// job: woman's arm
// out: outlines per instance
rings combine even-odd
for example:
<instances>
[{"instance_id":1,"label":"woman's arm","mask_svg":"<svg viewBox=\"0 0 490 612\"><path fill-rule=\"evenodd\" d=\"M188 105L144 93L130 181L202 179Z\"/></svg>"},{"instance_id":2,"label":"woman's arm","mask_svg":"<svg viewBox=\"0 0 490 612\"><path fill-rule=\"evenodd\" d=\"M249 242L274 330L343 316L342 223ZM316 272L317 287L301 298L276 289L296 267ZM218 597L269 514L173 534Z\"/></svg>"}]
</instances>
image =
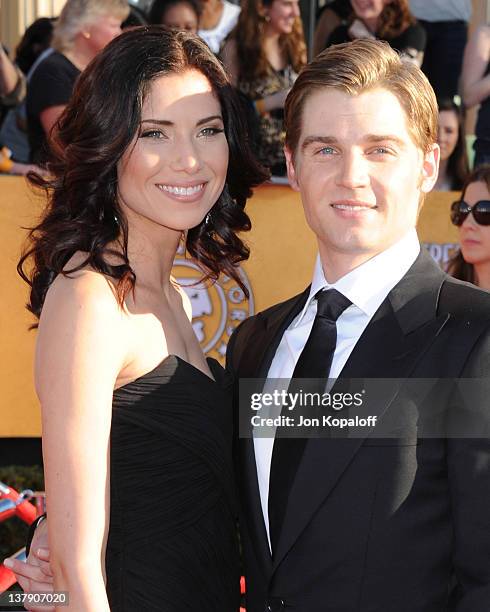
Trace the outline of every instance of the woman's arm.
<instances>
[{"instance_id":1,"label":"woman's arm","mask_svg":"<svg viewBox=\"0 0 490 612\"><path fill-rule=\"evenodd\" d=\"M47 136L49 136L54 125L55 125L65 108L65 105L58 105L56 106L52 106L47 108L40 113L39 118L42 125L44 131Z\"/></svg>"},{"instance_id":2,"label":"woman's arm","mask_svg":"<svg viewBox=\"0 0 490 612\"><path fill-rule=\"evenodd\" d=\"M109 447L112 394L117 376L122 367L121 314L107 281L99 273L84 271L69 278L59 276L49 290L40 320L36 353L36 386L42 409L44 467L50 528L49 532L50 560L56 591L68 591L70 603L68 609L87 612L109 612L104 580L105 550L109 517Z\"/></svg>"},{"instance_id":3,"label":"woman's arm","mask_svg":"<svg viewBox=\"0 0 490 612\"><path fill-rule=\"evenodd\" d=\"M19 74L14 65L7 55L1 43L0 44L0 96L7 96L15 90L18 84L19 78Z\"/></svg>"},{"instance_id":4,"label":"woman's arm","mask_svg":"<svg viewBox=\"0 0 490 612\"><path fill-rule=\"evenodd\" d=\"M462 86L464 103L468 107L475 106L490 96L490 75L485 75L490 57L490 26L480 26L473 34L470 38L466 47L464 54L462 74Z\"/></svg>"}]
</instances>

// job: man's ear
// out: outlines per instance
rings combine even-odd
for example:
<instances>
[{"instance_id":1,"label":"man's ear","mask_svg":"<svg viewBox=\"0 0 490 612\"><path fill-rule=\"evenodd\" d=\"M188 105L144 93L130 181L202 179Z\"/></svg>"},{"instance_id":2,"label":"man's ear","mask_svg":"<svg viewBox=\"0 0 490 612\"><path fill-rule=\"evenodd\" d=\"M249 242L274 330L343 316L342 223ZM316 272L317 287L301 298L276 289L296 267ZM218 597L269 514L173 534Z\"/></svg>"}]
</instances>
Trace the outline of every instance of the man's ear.
<instances>
[{"instance_id":1,"label":"man's ear","mask_svg":"<svg viewBox=\"0 0 490 612\"><path fill-rule=\"evenodd\" d=\"M436 183L439 171L440 153L440 148L438 144L434 143L429 151L425 153L424 157L420 187L422 193L426 193L430 192Z\"/></svg>"},{"instance_id":2,"label":"man's ear","mask_svg":"<svg viewBox=\"0 0 490 612\"><path fill-rule=\"evenodd\" d=\"M286 145L284 151L286 160L287 172L289 183L293 190L299 191L299 185L296 177L296 173L294 165L294 155Z\"/></svg>"}]
</instances>

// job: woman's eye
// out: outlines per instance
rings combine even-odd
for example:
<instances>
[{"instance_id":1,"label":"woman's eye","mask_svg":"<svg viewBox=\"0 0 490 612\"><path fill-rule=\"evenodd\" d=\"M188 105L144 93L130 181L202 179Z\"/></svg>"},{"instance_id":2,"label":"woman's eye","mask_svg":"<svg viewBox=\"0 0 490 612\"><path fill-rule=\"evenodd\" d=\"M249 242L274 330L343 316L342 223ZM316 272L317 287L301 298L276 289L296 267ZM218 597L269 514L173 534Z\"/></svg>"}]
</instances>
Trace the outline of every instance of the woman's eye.
<instances>
[{"instance_id":1,"label":"woman's eye","mask_svg":"<svg viewBox=\"0 0 490 612\"><path fill-rule=\"evenodd\" d=\"M144 138L158 139L163 138L165 137L164 133L160 130L154 129L150 130L147 130L141 133L141 137Z\"/></svg>"},{"instance_id":2,"label":"woman's eye","mask_svg":"<svg viewBox=\"0 0 490 612\"><path fill-rule=\"evenodd\" d=\"M200 135L207 137L215 136L216 135L224 132L225 131L221 128L213 127L207 127L200 131Z\"/></svg>"}]
</instances>

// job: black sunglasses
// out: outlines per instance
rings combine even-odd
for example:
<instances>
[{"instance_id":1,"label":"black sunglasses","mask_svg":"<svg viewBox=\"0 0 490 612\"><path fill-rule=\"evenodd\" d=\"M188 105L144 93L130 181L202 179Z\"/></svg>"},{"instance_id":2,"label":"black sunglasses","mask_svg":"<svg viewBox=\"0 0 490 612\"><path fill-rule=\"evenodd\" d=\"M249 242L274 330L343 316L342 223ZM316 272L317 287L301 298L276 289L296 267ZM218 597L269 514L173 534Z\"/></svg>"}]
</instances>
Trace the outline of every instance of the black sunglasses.
<instances>
[{"instance_id":1,"label":"black sunglasses","mask_svg":"<svg viewBox=\"0 0 490 612\"><path fill-rule=\"evenodd\" d=\"M481 200L471 206L462 200L453 203L451 207L451 211L450 215L452 223L456 226L461 226L469 214L472 213L477 224L485 226L490 225L490 200Z\"/></svg>"}]
</instances>

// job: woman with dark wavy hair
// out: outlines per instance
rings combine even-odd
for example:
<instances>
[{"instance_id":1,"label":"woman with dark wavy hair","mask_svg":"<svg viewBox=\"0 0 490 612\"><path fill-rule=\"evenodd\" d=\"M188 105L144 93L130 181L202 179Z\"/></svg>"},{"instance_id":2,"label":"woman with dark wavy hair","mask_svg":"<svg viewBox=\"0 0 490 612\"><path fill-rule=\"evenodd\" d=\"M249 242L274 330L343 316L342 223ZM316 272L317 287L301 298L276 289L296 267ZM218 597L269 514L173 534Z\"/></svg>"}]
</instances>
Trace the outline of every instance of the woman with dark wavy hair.
<instances>
[{"instance_id":1,"label":"woman with dark wavy hair","mask_svg":"<svg viewBox=\"0 0 490 612\"><path fill-rule=\"evenodd\" d=\"M422 64L426 41L425 31L410 12L408 0L355 0L351 0L352 12L346 24L339 25L331 34L325 43L325 47L350 41L360 38L370 38L384 40L393 48L412 60L419 66Z\"/></svg>"},{"instance_id":2,"label":"woman with dark wavy hair","mask_svg":"<svg viewBox=\"0 0 490 612\"><path fill-rule=\"evenodd\" d=\"M283 148L285 132L284 125L284 105L286 97L299 72L306 62L306 51L298 0L244 0L237 26L231 33L223 48L222 57L231 79L241 93L253 106L256 117L256 150L259 161L271 169L273 175L286 176L286 167Z\"/></svg>"},{"instance_id":3,"label":"woman with dark wavy hair","mask_svg":"<svg viewBox=\"0 0 490 612\"><path fill-rule=\"evenodd\" d=\"M232 428L229 386L218 362L205 359L191 325L191 306L170 272L181 239L207 279L216 279L222 271L244 288L236 265L249 255L237 232L251 228L244 207L252 188L267 177L250 153L238 105L223 68L205 44L193 35L153 26L130 30L115 39L83 72L57 129L49 167L53 178L34 181L48 193L49 203L41 223L31 232L31 245L18 267L31 286L29 308L39 319L35 366L36 386L42 409L44 462L49 515L49 543L55 591L69 591L69 609L87 612L153 610L237 611L239 592L239 561L236 531L236 506L232 473Z\"/></svg>"}]
</instances>

